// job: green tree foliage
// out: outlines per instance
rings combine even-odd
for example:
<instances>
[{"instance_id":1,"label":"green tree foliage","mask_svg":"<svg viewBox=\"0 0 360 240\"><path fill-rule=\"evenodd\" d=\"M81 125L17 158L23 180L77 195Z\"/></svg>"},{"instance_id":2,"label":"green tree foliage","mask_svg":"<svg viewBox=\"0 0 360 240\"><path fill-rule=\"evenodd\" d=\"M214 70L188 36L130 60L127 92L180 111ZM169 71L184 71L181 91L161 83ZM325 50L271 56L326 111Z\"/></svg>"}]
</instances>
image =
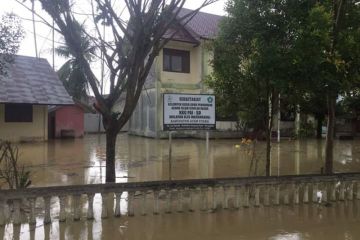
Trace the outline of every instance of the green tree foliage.
<instances>
[{"instance_id":1,"label":"green tree foliage","mask_svg":"<svg viewBox=\"0 0 360 240\"><path fill-rule=\"evenodd\" d=\"M288 30L295 29L299 23L293 18L301 18L298 8L308 8L307 1L245 0L229 0L226 7L228 17L222 22L219 36L214 43L214 73L208 82L218 96L221 102L225 102L225 106L232 112L240 112L239 116L245 119L252 128L265 130L267 142L267 165L266 174L270 175L270 146L273 110L279 94L287 91L289 77L294 73L288 70L292 68L292 49L294 40L296 36L294 32Z\"/></svg>"},{"instance_id":2,"label":"green tree foliage","mask_svg":"<svg viewBox=\"0 0 360 240\"><path fill-rule=\"evenodd\" d=\"M322 120L326 112L329 119L326 157L327 163L325 168L327 173L332 173L332 146L335 117L335 106L337 97L357 85L359 80L360 43L359 18L360 8L351 0L318 1L306 0L293 1L259 0L229 0L226 8L228 15L222 23L218 39L214 43L214 73L208 82L228 110L235 112L245 112L248 119L256 123L261 123L258 119L264 119L262 128L266 127L267 143L267 165L269 165L270 142L271 132L271 118L278 93L288 98L287 100L301 106L305 112L313 113L318 119Z\"/></svg>"},{"instance_id":3,"label":"green tree foliage","mask_svg":"<svg viewBox=\"0 0 360 240\"><path fill-rule=\"evenodd\" d=\"M304 25L298 30L299 34L294 50L294 58L297 64L294 66L298 71L296 82L295 87L301 90L304 90L302 96L313 95L315 100L325 101L328 118L326 150L326 156L325 173L333 173L333 143L335 119L335 110L337 98L359 85L360 53L360 24L359 20L360 14L360 8L356 5L356 1L348 0L341 0L317 2L310 10ZM313 105L318 103L315 101Z\"/></svg>"},{"instance_id":4,"label":"green tree foliage","mask_svg":"<svg viewBox=\"0 0 360 240\"><path fill-rule=\"evenodd\" d=\"M24 31L21 25L21 20L14 14L10 13L1 17L0 26L0 74L6 74L6 63L13 61L13 55L17 53L18 49L19 49L20 43L24 37Z\"/></svg>"},{"instance_id":5,"label":"green tree foliage","mask_svg":"<svg viewBox=\"0 0 360 240\"><path fill-rule=\"evenodd\" d=\"M60 68L57 72L65 87L69 94L77 100L86 99L88 95L88 91L90 87L85 74L81 67L80 60L76 58L76 54L73 49L66 45L63 45L56 48L56 53L59 55L68 59ZM79 35L81 37L80 42L80 50L87 61L91 62L94 60L94 56L96 52L96 47L93 43L88 35L86 35L82 25L75 21L74 25L75 25Z\"/></svg>"}]
</instances>

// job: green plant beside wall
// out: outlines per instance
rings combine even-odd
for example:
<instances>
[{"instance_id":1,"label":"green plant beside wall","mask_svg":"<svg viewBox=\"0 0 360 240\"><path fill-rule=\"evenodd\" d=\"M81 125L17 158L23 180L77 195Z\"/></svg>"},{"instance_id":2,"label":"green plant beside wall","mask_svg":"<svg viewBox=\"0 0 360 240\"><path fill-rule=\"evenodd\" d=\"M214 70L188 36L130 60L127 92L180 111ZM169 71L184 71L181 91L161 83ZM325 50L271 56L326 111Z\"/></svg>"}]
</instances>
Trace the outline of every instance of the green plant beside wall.
<instances>
[{"instance_id":1,"label":"green plant beside wall","mask_svg":"<svg viewBox=\"0 0 360 240\"><path fill-rule=\"evenodd\" d=\"M19 150L17 146L8 141L0 141L0 182L6 184L8 189L17 189L26 188L32 184L30 178L31 172L25 169L25 167L19 163Z\"/></svg>"}]
</instances>

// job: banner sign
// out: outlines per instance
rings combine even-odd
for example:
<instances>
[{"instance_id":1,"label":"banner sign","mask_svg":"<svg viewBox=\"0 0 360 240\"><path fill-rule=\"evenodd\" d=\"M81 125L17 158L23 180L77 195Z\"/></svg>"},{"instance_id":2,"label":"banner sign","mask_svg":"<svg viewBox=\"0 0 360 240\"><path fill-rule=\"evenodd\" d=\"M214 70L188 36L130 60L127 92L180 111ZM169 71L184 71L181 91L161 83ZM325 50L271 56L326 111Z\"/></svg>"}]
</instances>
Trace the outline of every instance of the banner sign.
<instances>
[{"instance_id":1,"label":"banner sign","mask_svg":"<svg viewBox=\"0 0 360 240\"><path fill-rule=\"evenodd\" d=\"M215 96L207 94L171 94L165 93L163 96L163 130L216 130L215 107Z\"/></svg>"}]
</instances>

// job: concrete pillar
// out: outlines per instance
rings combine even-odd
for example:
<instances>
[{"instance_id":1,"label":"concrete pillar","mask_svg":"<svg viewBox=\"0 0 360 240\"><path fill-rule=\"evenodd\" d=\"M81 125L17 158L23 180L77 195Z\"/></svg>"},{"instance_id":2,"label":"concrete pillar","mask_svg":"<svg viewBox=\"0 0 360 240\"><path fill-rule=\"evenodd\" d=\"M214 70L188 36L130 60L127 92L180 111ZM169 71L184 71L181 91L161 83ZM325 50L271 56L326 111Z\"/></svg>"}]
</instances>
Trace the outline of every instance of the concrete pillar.
<instances>
[{"instance_id":1,"label":"concrete pillar","mask_svg":"<svg viewBox=\"0 0 360 240\"><path fill-rule=\"evenodd\" d=\"M345 199L345 183L343 182L341 182L339 188L339 199L340 201L344 201Z\"/></svg>"},{"instance_id":2,"label":"concrete pillar","mask_svg":"<svg viewBox=\"0 0 360 240\"><path fill-rule=\"evenodd\" d=\"M236 209L239 209L241 206L241 186L235 186L235 200L234 204Z\"/></svg>"},{"instance_id":3,"label":"concrete pillar","mask_svg":"<svg viewBox=\"0 0 360 240\"><path fill-rule=\"evenodd\" d=\"M200 207L202 211L206 211L207 209L207 189L208 191L207 187L201 187L200 190L200 197L201 207Z\"/></svg>"},{"instance_id":4,"label":"concrete pillar","mask_svg":"<svg viewBox=\"0 0 360 240\"><path fill-rule=\"evenodd\" d=\"M60 209L59 218L59 222L65 222L66 220L66 204L67 196L59 196Z\"/></svg>"},{"instance_id":5,"label":"concrete pillar","mask_svg":"<svg viewBox=\"0 0 360 240\"><path fill-rule=\"evenodd\" d=\"M95 194L93 193L89 193L88 195L87 193L88 202L87 217L88 220L90 220L94 219L94 215L93 206L94 198Z\"/></svg>"},{"instance_id":6,"label":"concrete pillar","mask_svg":"<svg viewBox=\"0 0 360 240\"><path fill-rule=\"evenodd\" d=\"M154 202L154 206L153 213L154 215L158 215L159 213L159 192L160 191L157 190L153 191Z\"/></svg>"},{"instance_id":7,"label":"concrete pillar","mask_svg":"<svg viewBox=\"0 0 360 240\"><path fill-rule=\"evenodd\" d=\"M360 200L360 183L359 180L356 184L356 199Z\"/></svg>"},{"instance_id":8,"label":"concrete pillar","mask_svg":"<svg viewBox=\"0 0 360 240\"><path fill-rule=\"evenodd\" d=\"M224 209L228 209L229 208L228 203L228 193L229 187L227 186L223 186L223 207Z\"/></svg>"},{"instance_id":9,"label":"concrete pillar","mask_svg":"<svg viewBox=\"0 0 360 240\"><path fill-rule=\"evenodd\" d=\"M5 226L6 222L5 209L6 205L5 201L1 199L0 202L0 226Z\"/></svg>"},{"instance_id":10,"label":"concrete pillar","mask_svg":"<svg viewBox=\"0 0 360 240\"><path fill-rule=\"evenodd\" d=\"M108 218L108 210L109 212L108 205L108 195L110 194L106 193L101 193L102 201L102 209L101 218L105 219Z\"/></svg>"},{"instance_id":11,"label":"concrete pillar","mask_svg":"<svg viewBox=\"0 0 360 240\"><path fill-rule=\"evenodd\" d=\"M326 202L324 203L328 202L328 195L327 186L326 183L322 192L322 202Z\"/></svg>"},{"instance_id":12,"label":"concrete pillar","mask_svg":"<svg viewBox=\"0 0 360 240\"><path fill-rule=\"evenodd\" d=\"M275 190L275 196L274 203L275 205L279 205L280 203L280 185L278 184L274 186Z\"/></svg>"},{"instance_id":13,"label":"concrete pillar","mask_svg":"<svg viewBox=\"0 0 360 240\"><path fill-rule=\"evenodd\" d=\"M50 224L51 222L50 208L51 202L51 196L48 196L44 197L45 212L44 219L44 224Z\"/></svg>"},{"instance_id":14,"label":"concrete pillar","mask_svg":"<svg viewBox=\"0 0 360 240\"><path fill-rule=\"evenodd\" d=\"M312 198L312 202L317 203L317 195L318 187L318 183L313 183L312 186L313 186L312 190L313 188Z\"/></svg>"},{"instance_id":15,"label":"concrete pillar","mask_svg":"<svg viewBox=\"0 0 360 240\"><path fill-rule=\"evenodd\" d=\"M122 192L118 192L116 193L115 194L116 201L115 204L115 211L114 216L116 217L120 217L121 215L121 204L120 206L121 200Z\"/></svg>"},{"instance_id":16,"label":"concrete pillar","mask_svg":"<svg viewBox=\"0 0 360 240\"><path fill-rule=\"evenodd\" d=\"M290 203L289 198L289 188L288 190L289 186L287 185L285 186L284 195L284 204L287 205Z\"/></svg>"},{"instance_id":17,"label":"concrete pillar","mask_svg":"<svg viewBox=\"0 0 360 240\"><path fill-rule=\"evenodd\" d=\"M147 195L146 191L142 191L141 194L141 212L142 216L145 216L146 214L146 195Z\"/></svg>"},{"instance_id":18,"label":"concrete pillar","mask_svg":"<svg viewBox=\"0 0 360 240\"><path fill-rule=\"evenodd\" d=\"M353 200L353 192L354 186L353 182L349 182L348 187L348 193L347 191L348 195L348 200Z\"/></svg>"},{"instance_id":19,"label":"concrete pillar","mask_svg":"<svg viewBox=\"0 0 360 240\"><path fill-rule=\"evenodd\" d=\"M133 191L129 191L128 194L128 216L134 216L134 208L135 192Z\"/></svg>"},{"instance_id":20,"label":"concrete pillar","mask_svg":"<svg viewBox=\"0 0 360 240\"><path fill-rule=\"evenodd\" d=\"M216 195L217 190L216 186L213 186L212 189L211 194L212 192L212 197L211 195L212 201L211 200L212 205L212 209L214 213L217 209L217 193Z\"/></svg>"},{"instance_id":21,"label":"concrete pillar","mask_svg":"<svg viewBox=\"0 0 360 240\"><path fill-rule=\"evenodd\" d=\"M81 217L81 195L74 195L73 198L73 205L74 217L74 221L79 221Z\"/></svg>"},{"instance_id":22,"label":"concrete pillar","mask_svg":"<svg viewBox=\"0 0 360 240\"><path fill-rule=\"evenodd\" d=\"M192 189L190 188L188 189L189 193L189 201L188 205L189 209L189 212L193 212L195 208L194 207L194 198L196 194L196 189Z\"/></svg>"},{"instance_id":23,"label":"concrete pillar","mask_svg":"<svg viewBox=\"0 0 360 240\"><path fill-rule=\"evenodd\" d=\"M178 189L177 192L178 199L177 200L177 212L183 212L183 206L184 190L182 189Z\"/></svg>"},{"instance_id":24,"label":"concrete pillar","mask_svg":"<svg viewBox=\"0 0 360 240\"><path fill-rule=\"evenodd\" d=\"M254 205L255 207L259 207L260 205L260 186L256 185L255 188L255 201Z\"/></svg>"},{"instance_id":25,"label":"concrete pillar","mask_svg":"<svg viewBox=\"0 0 360 240\"><path fill-rule=\"evenodd\" d=\"M29 209L30 207L29 217L29 224L32 225L36 225L36 214L35 210L36 198L30 198L28 199L29 203Z\"/></svg>"},{"instance_id":26,"label":"concrete pillar","mask_svg":"<svg viewBox=\"0 0 360 240\"><path fill-rule=\"evenodd\" d=\"M21 199L16 199L14 200L13 201L14 212L13 219L13 224L16 225L20 225L21 223Z\"/></svg>"},{"instance_id":27,"label":"concrete pillar","mask_svg":"<svg viewBox=\"0 0 360 240\"><path fill-rule=\"evenodd\" d=\"M332 183L331 182L330 189L330 200L332 201L336 201L336 182Z\"/></svg>"},{"instance_id":28,"label":"concrete pillar","mask_svg":"<svg viewBox=\"0 0 360 240\"><path fill-rule=\"evenodd\" d=\"M250 199L250 186L248 185L246 185L244 192L244 200L243 204L244 204L243 206L247 208L248 207L250 206L249 197Z\"/></svg>"},{"instance_id":29,"label":"concrete pillar","mask_svg":"<svg viewBox=\"0 0 360 240\"><path fill-rule=\"evenodd\" d=\"M168 191L167 189L166 204L166 208L165 212L167 213L171 213L172 209L171 210L172 201L171 197L172 193L172 191L170 188Z\"/></svg>"},{"instance_id":30,"label":"concrete pillar","mask_svg":"<svg viewBox=\"0 0 360 240\"><path fill-rule=\"evenodd\" d=\"M308 203L309 201L309 186L306 182L304 186L303 197L303 203Z\"/></svg>"},{"instance_id":31,"label":"concrete pillar","mask_svg":"<svg viewBox=\"0 0 360 240\"><path fill-rule=\"evenodd\" d=\"M264 206L269 206L270 204L270 186L266 185L264 187Z\"/></svg>"},{"instance_id":32,"label":"concrete pillar","mask_svg":"<svg viewBox=\"0 0 360 240\"><path fill-rule=\"evenodd\" d=\"M299 204L299 184L294 184L293 187L293 204Z\"/></svg>"}]
</instances>

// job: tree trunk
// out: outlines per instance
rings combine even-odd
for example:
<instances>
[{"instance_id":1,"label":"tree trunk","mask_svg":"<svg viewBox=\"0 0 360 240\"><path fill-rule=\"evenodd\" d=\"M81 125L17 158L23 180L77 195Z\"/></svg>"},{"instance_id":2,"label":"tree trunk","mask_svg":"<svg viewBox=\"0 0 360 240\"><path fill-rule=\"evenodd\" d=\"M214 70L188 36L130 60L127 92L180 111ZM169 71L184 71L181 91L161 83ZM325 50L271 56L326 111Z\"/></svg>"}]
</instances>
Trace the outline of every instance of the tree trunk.
<instances>
[{"instance_id":1,"label":"tree trunk","mask_svg":"<svg viewBox=\"0 0 360 240\"><path fill-rule=\"evenodd\" d=\"M106 129L106 183L115 182L116 178L115 169L115 152L116 144L117 132L110 128Z\"/></svg>"},{"instance_id":2,"label":"tree trunk","mask_svg":"<svg viewBox=\"0 0 360 240\"><path fill-rule=\"evenodd\" d=\"M271 143L272 125L272 113L273 115L272 106L272 97L270 92L268 95L268 110L266 136L266 176L270 176L271 174Z\"/></svg>"},{"instance_id":3,"label":"tree trunk","mask_svg":"<svg viewBox=\"0 0 360 240\"><path fill-rule=\"evenodd\" d=\"M322 115L318 115L316 119L317 119L317 123L316 136L317 139L321 139L322 137L322 125L324 120L324 116Z\"/></svg>"},{"instance_id":4,"label":"tree trunk","mask_svg":"<svg viewBox=\"0 0 360 240\"><path fill-rule=\"evenodd\" d=\"M335 122L335 114L336 100L336 96L330 95L329 93L328 98L328 103L327 101L328 107L328 113L327 134L326 139L325 160L325 174L332 174L333 172L333 144L334 140Z\"/></svg>"}]
</instances>

